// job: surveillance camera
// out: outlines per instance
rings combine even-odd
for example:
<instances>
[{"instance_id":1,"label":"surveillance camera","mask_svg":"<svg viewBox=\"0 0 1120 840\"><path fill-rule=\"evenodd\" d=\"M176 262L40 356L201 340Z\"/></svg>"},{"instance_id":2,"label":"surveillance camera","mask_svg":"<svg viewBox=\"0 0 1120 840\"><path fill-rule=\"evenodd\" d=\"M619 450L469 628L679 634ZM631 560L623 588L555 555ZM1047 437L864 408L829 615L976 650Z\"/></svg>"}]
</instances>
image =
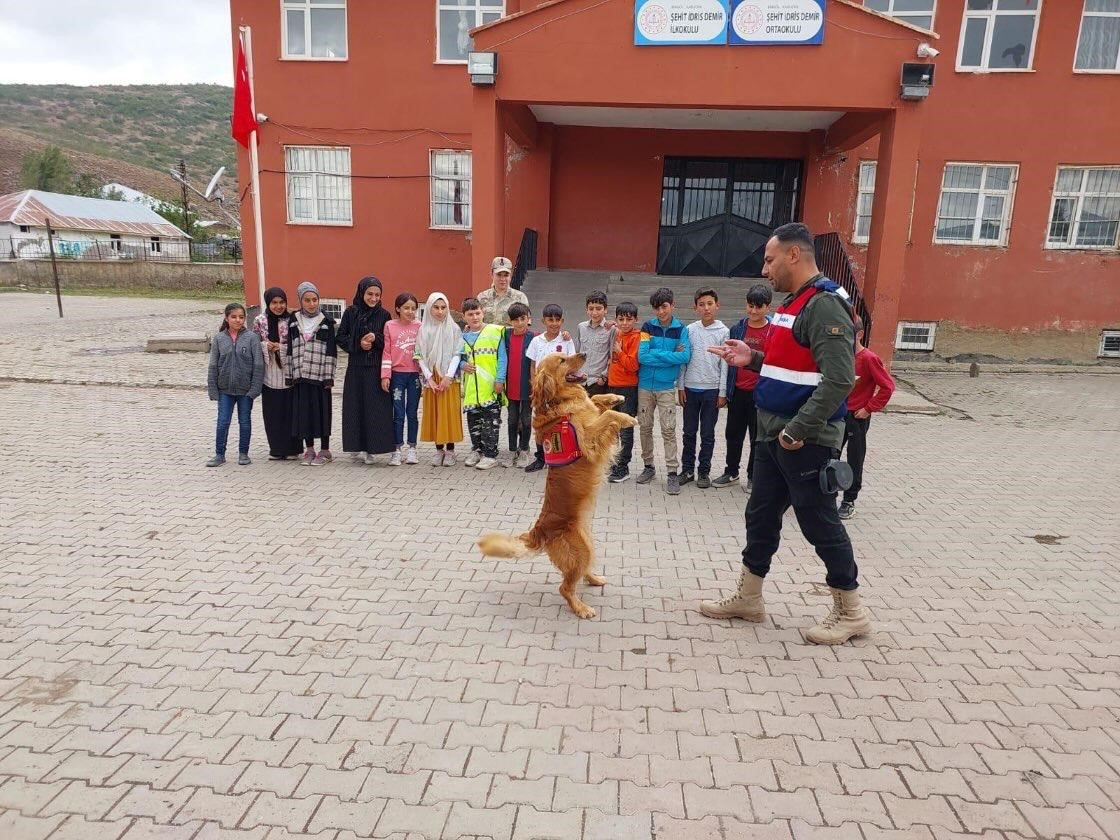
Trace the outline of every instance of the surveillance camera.
<instances>
[{"instance_id":1,"label":"surveillance camera","mask_svg":"<svg viewBox=\"0 0 1120 840\"><path fill-rule=\"evenodd\" d=\"M941 52L927 43L923 42L917 48L917 57L922 58L936 58Z\"/></svg>"}]
</instances>

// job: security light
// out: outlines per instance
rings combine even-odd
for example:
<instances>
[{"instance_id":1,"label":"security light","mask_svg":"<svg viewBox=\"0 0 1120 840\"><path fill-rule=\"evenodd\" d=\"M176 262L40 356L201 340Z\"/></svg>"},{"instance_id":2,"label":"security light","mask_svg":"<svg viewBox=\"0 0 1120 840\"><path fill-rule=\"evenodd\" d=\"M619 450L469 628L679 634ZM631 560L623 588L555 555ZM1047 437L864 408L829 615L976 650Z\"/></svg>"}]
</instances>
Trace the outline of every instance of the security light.
<instances>
[{"instance_id":1,"label":"security light","mask_svg":"<svg viewBox=\"0 0 1120 840\"><path fill-rule=\"evenodd\" d=\"M493 52L468 52L467 69L471 83L475 85L494 85L497 69L497 54Z\"/></svg>"},{"instance_id":2,"label":"security light","mask_svg":"<svg viewBox=\"0 0 1120 840\"><path fill-rule=\"evenodd\" d=\"M922 63L903 63L901 74L901 87L900 96L903 100L918 101L927 98L934 79L935 65Z\"/></svg>"}]
</instances>

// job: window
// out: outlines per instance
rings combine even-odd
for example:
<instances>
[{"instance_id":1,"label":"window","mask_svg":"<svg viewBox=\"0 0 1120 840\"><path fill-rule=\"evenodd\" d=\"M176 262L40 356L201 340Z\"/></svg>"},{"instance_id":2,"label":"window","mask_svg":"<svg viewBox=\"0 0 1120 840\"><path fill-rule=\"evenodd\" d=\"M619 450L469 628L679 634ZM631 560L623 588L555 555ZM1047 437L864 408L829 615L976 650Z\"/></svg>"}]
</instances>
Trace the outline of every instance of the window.
<instances>
[{"instance_id":1,"label":"window","mask_svg":"<svg viewBox=\"0 0 1120 840\"><path fill-rule=\"evenodd\" d=\"M109 246L111 251L114 251L119 253L123 251L123 247L121 235L117 234L110 234L110 239Z\"/></svg>"},{"instance_id":2,"label":"window","mask_svg":"<svg viewBox=\"0 0 1120 840\"><path fill-rule=\"evenodd\" d=\"M1120 0L1085 0L1075 61L1074 69L1081 71L1115 72L1120 71Z\"/></svg>"},{"instance_id":3,"label":"window","mask_svg":"<svg viewBox=\"0 0 1120 840\"><path fill-rule=\"evenodd\" d=\"M504 13L504 0L437 0L437 62L465 63L469 52L473 49L473 42L468 33L471 29L500 19Z\"/></svg>"},{"instance_id":4,"label":"window","mask_svg":"<svg viewBox=\"0 0 1120 840\"><path fill-rule=\"evenodd\" d=\"M1120 167L1059 167L1055 184L1046 247L1055 249L1072 248L1110 249L1118 247L1118 233L1120 229Z\"/></svg>"},{"instance_id":5,"label":"window","mask_svg":"<svg viewBox=\"0 0 1120 840\"><path fill-rule=\"evenodd\" d=\"M288 224L348 225L352 223L350 148L345 147L285 146L285 158Z\"/></svg>"},{"instance_id":6,"label":"window","mask_svg":"<svg viewBox=\"0 0 1120 840\"><path fill-rule=\"evenodd\" d=\"M471 225L471 184L472 156L470 151L432 150L430 161L430 180L431 228L444 228L469 229Z\"/></svg>"},{"instance_id":7,"label":"window","mask_svg":"<svg viewBox=\"0 0 1120 840\"><path fill-rule=\"evenodd\" d=\"M1039 11L1041 0L966 0L957 65L957 70L982 70L1019 71L1031 69Z\"/></svg>"},{"instance_id":8,"label":"window","mask_svg":"<svg viewBox=\"0 0 1120 840\"><path fill-rule=\"evenodd\" d=\"M897 327L895 348L902 350L920 350L933 351L936 326L936 322L899 322Z\"/></svg>"},{"instance_id":9,"label":"window","mask_svg":"<svg viewBox=\"0 0 1120 840\"><path fill-rule=\"evenodd\" d=\"M320 311L329 316L337 322L340 321L347 304L346 300L340 299L320 299Z\"/></svg>"},{"instance_id":10,"label":"window","mask_svg":"<svg viewBox=\"0 0 1120 840\"><path fill-rule=\"evenodd\" d=\"M1101 336L1101 341L1098 356L1103 357L1120 357L1120 330L1103 330Z\"/></svg>"},{"instance_id":11,"label":"window","mask_svg":"<svg viewBox=\"0 0 1120 840\"><path fill-rule=\"evenodd\" d=\"M1011 206L1018 169L1016 165L952 163L945 166L934 237L934 242L986 245L1005 245L1011 216Z\"/></svg>"},{"instance_id":12,"label":"window","mask_svg":"<svg viewBox=\"0 0 1120 840\"><path fill-rule=\"evenodd\" d=\"M926 29L932 29L935 9L935 0L864 0L864 5L868 8L888 14L903 22Z\"/></svg>"},{"instance_id":13,"label":"window","mask_svg":"<svg viewBox=\"0 0 1120 840\"><path fill-rule=\"evenodd\" d=\"M282 0L282 25L283 59L343 60L347 58L347 24L345 0Z\"/></svg>"},{"instance_id":14,"label":"window","mask_svg":"<svg viewBox=\"0 0 1120 840\"><path fill-rule=\"evenodd\" d=\"M855 227L852 242L858 244L868 244L871 224L877 166L877 161L862 161L859 166L859 176Z\"/></svg>"},{"instance_id":15,"label":"window","mask_svg":"<svg viewBox=\"0 0 1120 840\"><path fill-rule=\"evenodd\" d=\"M30 225L19 225L19 233L30 233Z\"/></svg>"},{"instance_id":16,"label":"window","mask_svg":"<svg viewBox=\"0 0 1120 840\"><path fill-rule=\"evenodd\" d=\"M150 251L156 254L161 253L162 248L161 243L160 237L156 236L150 238Z\"/></svg>"}]
</instances>

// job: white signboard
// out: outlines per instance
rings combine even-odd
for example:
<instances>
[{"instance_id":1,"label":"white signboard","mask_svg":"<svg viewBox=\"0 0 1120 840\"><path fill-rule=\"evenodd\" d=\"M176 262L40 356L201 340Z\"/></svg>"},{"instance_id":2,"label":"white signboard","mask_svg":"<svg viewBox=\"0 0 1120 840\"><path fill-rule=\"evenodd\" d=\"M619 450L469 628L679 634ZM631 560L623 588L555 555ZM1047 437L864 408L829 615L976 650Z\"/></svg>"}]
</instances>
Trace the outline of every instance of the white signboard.
<instances>
[{"instance_id":1,"label":"white signboard","mask_svg":"<svg viewBox=\"0 0 1120 840\"><path fill-rule=\"evenodd\" d=\"M642 46L667 45L695 45L726 44L729 13L729 0L635 0L634 44Z\"/></svg>"},{"instance_id":2,"label":"white signboard","mask_svg":"<svg viewBox=\"0 0 1120 840\"><path fill-rule=\"evenodd\" d=\"M731 22L728 41L733 45L796 45L819 44L823 42L825 14L825 0L733 0Z\"/></svg>"}]
</instances>

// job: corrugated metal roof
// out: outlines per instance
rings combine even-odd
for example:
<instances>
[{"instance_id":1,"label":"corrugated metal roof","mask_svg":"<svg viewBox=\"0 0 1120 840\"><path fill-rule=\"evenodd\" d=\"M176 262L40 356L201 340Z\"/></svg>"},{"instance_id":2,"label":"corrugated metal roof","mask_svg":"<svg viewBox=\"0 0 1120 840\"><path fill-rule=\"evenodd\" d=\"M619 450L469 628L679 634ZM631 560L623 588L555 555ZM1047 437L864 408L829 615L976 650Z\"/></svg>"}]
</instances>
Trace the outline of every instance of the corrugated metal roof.
<instances>
[{"instance_id":1,"label":"corrugated metal roof","mask_svg":"<svg viewBox=\"0 0 1120 840\"><path fill-rule=\"evenodd\" d=\"M49 216L52 227L62 230L79 230L150 236L187 237L183 231L143 204L52 193L35 190L27 190L0 197L0 222L43 227Z\"/></svg>"}]
</instances>

